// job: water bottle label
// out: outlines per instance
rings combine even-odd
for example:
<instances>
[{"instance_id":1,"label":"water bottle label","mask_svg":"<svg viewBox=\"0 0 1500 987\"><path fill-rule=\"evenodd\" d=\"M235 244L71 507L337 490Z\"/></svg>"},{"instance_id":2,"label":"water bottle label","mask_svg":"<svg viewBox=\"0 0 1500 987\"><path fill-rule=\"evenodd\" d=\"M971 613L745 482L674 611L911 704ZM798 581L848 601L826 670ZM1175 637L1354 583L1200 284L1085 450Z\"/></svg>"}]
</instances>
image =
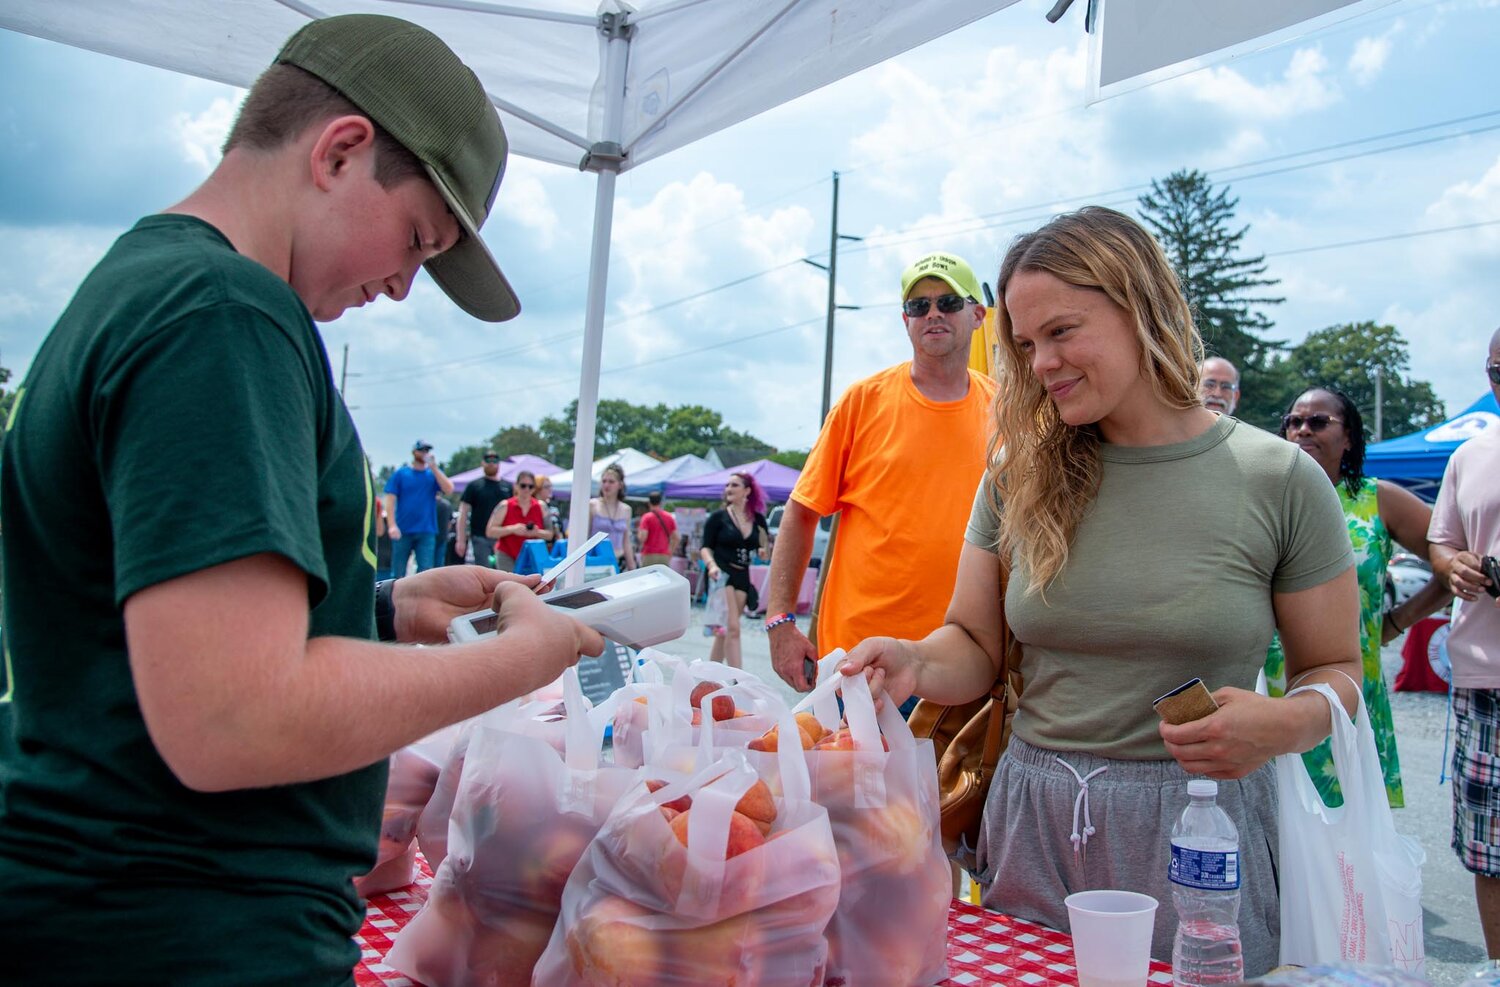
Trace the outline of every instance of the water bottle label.
<instances>
[{"instance_id":1,"label":"water bottle label","mask_svg":"<svg viewBox=\"0 0 1500 987\"><path fill-rule=\"evenodd\" d=\"M1239 888L1238 851L1221 851L1199 850L1179 846L1174 844L1171 848L1171 858L1169 866L1169 881L1188 887L1209 890L1234 890Z\"/></svg>"}]
</instances>

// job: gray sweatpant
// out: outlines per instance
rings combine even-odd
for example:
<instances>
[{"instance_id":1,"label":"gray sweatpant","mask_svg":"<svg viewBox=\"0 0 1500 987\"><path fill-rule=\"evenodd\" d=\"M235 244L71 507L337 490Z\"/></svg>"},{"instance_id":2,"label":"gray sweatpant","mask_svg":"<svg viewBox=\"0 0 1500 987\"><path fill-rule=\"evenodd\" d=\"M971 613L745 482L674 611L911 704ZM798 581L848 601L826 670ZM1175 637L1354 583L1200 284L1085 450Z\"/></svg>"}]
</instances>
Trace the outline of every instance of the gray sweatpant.
<instances>
[{"instance_id":1,"label":"gray sweatpant","mask_svg":"<svg viewBox=\"0 0 1500 987\"><path fill-rule=\"evenodd\" d=\"M988 796L978 854L984 906L1060 930L1070 927L1064 898L1075 891L1115 889L1146 893L1158 899L1151 956L1170 962L1177 920L1167 877L1172 826L1189 801L1185 787L1190 777L1174 760L1127 761L1033 747L1013 735L1000 763ZM1239 924L1247 978L1263 974L1278 964L1279 944L1277 801L1274 772L1268 764L1240 781L1219 782L1218 800L1239 831L1241 890ZM1079 779L1103 769L1088 780L1086 814ZM1076 850L1071 836L1080 836ZM1088 822L1095 832L1084 834Z\"/></svg>"}]
</instances>

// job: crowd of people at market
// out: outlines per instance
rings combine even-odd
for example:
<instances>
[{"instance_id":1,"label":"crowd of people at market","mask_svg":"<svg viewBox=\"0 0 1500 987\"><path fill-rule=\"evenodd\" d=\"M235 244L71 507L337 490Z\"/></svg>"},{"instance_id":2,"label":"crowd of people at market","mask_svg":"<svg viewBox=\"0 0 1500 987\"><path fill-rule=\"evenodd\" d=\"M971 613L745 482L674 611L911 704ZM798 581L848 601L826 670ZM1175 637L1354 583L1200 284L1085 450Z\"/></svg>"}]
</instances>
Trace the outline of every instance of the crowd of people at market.
<instances>
[{"instance_id":1,"label":"crowd of people at market","mask_svg":"<svg viewBox=\"0 0 1500 987\"><path fill-rule=\"evenodd\" d=\"M6 956L7 975L22 983L160 982L348 983L364 908L350 882L372 862L391 752L540 687L605 645L600 635L536 598L538 577L513 574L525 541L564 536L547 479L524 471L502 486L497 453L462 494L449 543L436 504L453 489L424 440L378 494L315 325L381 293L401 300L422 265L466 312L496 322L516 315L517 299L479 237L507 156L498 116L474 76L438 38L397 18L354 15L322 18L297 31L246 98L219 165L200 189L124 234L89 276L35 358L3 448L5 695L0 707L0 927L25 931ZM1365 472L1362 413L1332 385L1299 394L1274 435L1234 419L1239 373L1206 351L1167 256L1136 220L1091 206L1056 218L1010 244L995 276L995 374L971 368L971 349L988 307L971 265L941 251L912 262L899 281L910 359L850 386L828 415L770 545L763 493L749 474L731 477L697 552L727 611L713 657L738 665L741 612L759 602L746 573L754 555L770 557L764 611L775 671L798 691L813 688L813 661L837 647L883 701L962 703L989 692L1000 674L1005 622L1024 685L971 863L986 906L1060 929L1070 891L1128 887L1167 901L1167 835L1194 776L1220 780L1218 800L1244 835L1240 923L1247 976L1275 967L1280 932L1273 757L1300 752L1330 799L1329 705L1306 684L1327 684L1352 716L1363 699L1375 725L1391 805L1404 799L1378 648L1456 595L1461 602L1449 639L1456 719L1453 846L1474 880L1489 956L1500 954L1500 588L1484 560L1500 551L1500 429L1468 441L1452 459L1435 507ZM676 523L655 499L636 515L622 469L608 467L590 504L590 531L606 532L625 570L681 552ZM1432 561L1431 586L1386 612L1382 576L1394 543ZM797 614L796 597L821 517L839 518L815 620ZM1195 676L1210 684L1218 710L1188 724L1161 723L1150 701ZM448 620L487 605L499 611L498 635L447 646ZM1152 955L1171 955L1172 921L1158 910ZM1500 394L1500 330L1482 371ZM938 461L946 482L911 490Z\"/></svg>"}]
</instances>

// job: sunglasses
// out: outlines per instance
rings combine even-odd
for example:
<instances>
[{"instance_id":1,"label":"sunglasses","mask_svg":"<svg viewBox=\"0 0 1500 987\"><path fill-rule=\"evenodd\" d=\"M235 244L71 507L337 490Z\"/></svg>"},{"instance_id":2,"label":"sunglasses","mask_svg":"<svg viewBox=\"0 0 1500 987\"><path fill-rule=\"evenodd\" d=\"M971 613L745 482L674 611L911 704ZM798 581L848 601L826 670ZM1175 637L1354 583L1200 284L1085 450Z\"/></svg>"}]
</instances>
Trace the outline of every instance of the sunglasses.
<instances>
[{"instance_id":1,"label":"sunglasses","mask_svg":"<svg viewBox=\"0 0 1500 987\"><path fill-rule=\"evenodd\" d=\"M519 483L515 485L517 489L534 489L535 485L531 483Z\"/></svg>"},{"instance_id":2,"label":"sunglasses","mask_svg":"<svg viewBox=\"0 0 1500 987\"><path fill-rule=\"evenodd\" d=\"M967 299L959 295L950 293L939 296L935 300L925 297L918 297L905 300L902 304L902 310L907 317L918 318L927 315L934 301L939 312L945 314L953 314L963 310L967 303Z\"/></svg>"},{"instance_id":3,"label":"sunglasses","mask_svg":"<svg viewBox=\"0 0 1500 987\"><path fill-rule=\"evenodd\" d=\"M496 463L500 462L500 457L496 456L484 456L481 460L485 463Z\"/></svg>"},{"instance_id":4,"label":"sunglasses","mask_svg":"<svg viewBox=\"0 0 1500 987\"><path fill-rule=\"evenodd\" d=\"M1491 363L1486 365L1486 372L1489 379L1495 385L1500 386L1500 363Z\"/></svg>"},{"instance_id":5,"label":"sunglasses","mask_svg":"<svg viewBox=\"0 0 1500 987\"><path fill-rule=\"evenodd\" d=\"M1292 415L1283 415L1282 420L1282 434L1302 429L1304 425L1313 433L1320 433L1331 423L1341 423L1342 419L1324 414L1313 414L1308 416Z\"/></svg>"}]
</instances>

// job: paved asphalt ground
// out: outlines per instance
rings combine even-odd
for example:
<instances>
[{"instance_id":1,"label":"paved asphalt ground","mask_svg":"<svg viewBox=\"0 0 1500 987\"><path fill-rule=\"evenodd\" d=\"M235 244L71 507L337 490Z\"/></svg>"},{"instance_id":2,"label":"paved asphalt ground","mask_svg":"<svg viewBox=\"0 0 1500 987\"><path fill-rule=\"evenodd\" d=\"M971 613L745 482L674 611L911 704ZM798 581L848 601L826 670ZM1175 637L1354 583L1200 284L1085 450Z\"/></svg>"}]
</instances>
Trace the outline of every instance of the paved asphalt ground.
<instances>
[{"instance_id":1,"label":"paved asphalt ground","mask_svg":"<svg viewBox=\"0 0 1500 987\"><path fill-rule=\"evenodd\" d=\"M1459 985L1484 957L1471 876L1462 868L1449 846L1451 831L1451 793L1449 785L1438 782L1444 756L1444 728L1447 711L1447 696L1438 694L1392 693L1393 707L1407 806L1396 812L1397 829L1418 839L1427 852L1423 896L1428 978L1433 985ZM768 642L761 620L748 619L743 623L742 644L745 667L767 682L780 686L788 699L794 701L797 694L780 682L771 667ZM711 639L701 635L701 608L696 608L693 624L683 638L660 647L664 651L687 659L708 658ZM1399 669L1401 638L1384 649L1383 656L1388 685Z\"/></svg>"}]
</instances>

